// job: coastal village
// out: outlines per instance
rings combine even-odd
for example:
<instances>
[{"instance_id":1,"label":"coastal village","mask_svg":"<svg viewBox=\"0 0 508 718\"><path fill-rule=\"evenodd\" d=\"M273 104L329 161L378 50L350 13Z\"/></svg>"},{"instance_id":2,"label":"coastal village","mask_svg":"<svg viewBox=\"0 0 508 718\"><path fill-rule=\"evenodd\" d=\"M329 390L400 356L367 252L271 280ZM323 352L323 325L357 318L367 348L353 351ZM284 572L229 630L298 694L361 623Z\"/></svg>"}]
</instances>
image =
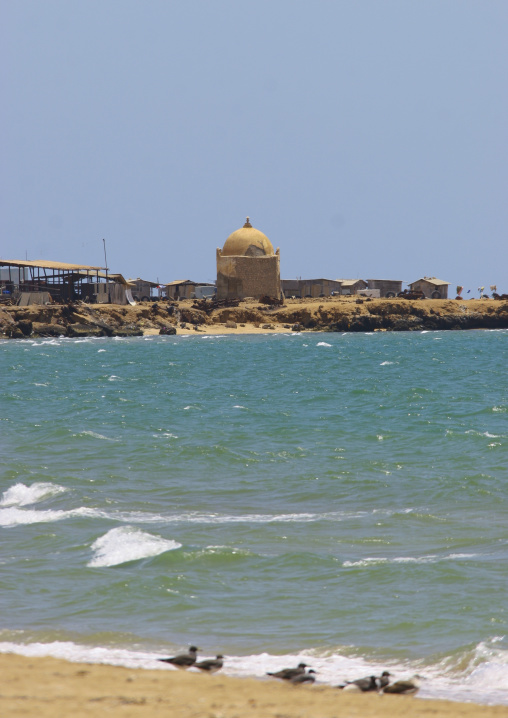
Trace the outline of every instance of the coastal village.
<instances>
[{"instance_id":1,"label":"coastal village","mask_svg":"<svg viewBox=\"0 0 508 718\"><path fill-rule=\"evenodd\" d=\"M23 338L31 336L126 336L150 333L170 334L200 331L242 331L252 333L278 330L369 331L440 329L508 328L508 295L499 295L495 286L489 287L493 295L484 294L485 287L478 288L480 299L464 301L460 285L449 299L450 282L433 277L418 277L404 288L401 279L343 278L312 278L280 279L280 248L275 249L266 234L253 227L248 216L244 225L228 236L222 248L216 250L217 279L214 284L185 278L162 283L143 278L127 278L104 267L40 260L0 259L0 336L7 338Z\"/></svg>"}]
</instances>

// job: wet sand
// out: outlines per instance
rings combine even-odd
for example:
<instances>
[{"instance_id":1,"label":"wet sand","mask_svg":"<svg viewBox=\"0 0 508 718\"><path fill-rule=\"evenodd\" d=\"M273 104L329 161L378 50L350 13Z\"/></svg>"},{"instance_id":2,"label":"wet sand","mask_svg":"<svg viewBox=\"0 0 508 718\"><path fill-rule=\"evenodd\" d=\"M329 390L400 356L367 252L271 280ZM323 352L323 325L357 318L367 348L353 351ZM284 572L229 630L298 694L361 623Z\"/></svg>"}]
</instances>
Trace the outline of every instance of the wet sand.
<instances>
[{"instance_id":1,"label":"wet sand","mask_svg":"<svg viewBox=\"0 0 508 718\"><path fill-rule=\"evenodd\" d=\"M0 715L4 718L15 716L30 716L42 718L83 718L93 716L107 716L113 718L250 718L400 718L497 718L508 716L508 706L480 706L475 704L430 700L408 697L345 693L331 687L315 685L292 686L273 679L262 680L227 677L220 674L207 675L175 670L143 670L93 664L78 664L51 658L29 658L13 654L0 654L0 670L2 686L0 693Z\"/></svg>"}]
</instances>

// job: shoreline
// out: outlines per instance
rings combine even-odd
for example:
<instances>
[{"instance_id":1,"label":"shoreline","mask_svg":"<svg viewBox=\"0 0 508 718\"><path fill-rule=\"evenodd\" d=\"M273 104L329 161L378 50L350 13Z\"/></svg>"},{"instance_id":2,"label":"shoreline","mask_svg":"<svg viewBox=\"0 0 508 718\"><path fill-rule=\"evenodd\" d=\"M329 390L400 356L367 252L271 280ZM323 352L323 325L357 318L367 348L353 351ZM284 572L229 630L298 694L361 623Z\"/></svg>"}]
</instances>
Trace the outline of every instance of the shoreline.
<instances>
[{"instance_id":1,"label":"shoreline","mask_svg":"<svg viewBox=\"0 0 508 718\"><path fill-rule=\"evenodd\" d=\"M44 337L122 337L167 334L189 335L210 334L268 334L296 332L395 332L435 330L508 329L508 300L441 300L371 299L352 296L286 300L284 305L277 307L263 305L255 300L246 300L233 307L207 305L193 300L146 302L135 305L92 305L79 302L67 305L33 305L26 307L0 306L0 339L22 339Z\"/></svg>"},{"instance_id":2,"label":"shoreline","mask_svg":"<svg viewBox=\"0 0 508 718\"><path fill-rule=\"evenodd\" d=\"M0 668L3 678L0 703L3 716L23 715L44 718L69 715L79 718L105 713L114 718L157 718L164 715L173 718L244 718L337 718L341 716L364 718L394 718L406 716L417 718L489 718L508 716L508 707L503 705L487 705L401 696L347 693L325 685L288 685L275 679L239 678L220 674L206 675L169 668L165 670L134 669L102 664L74 663L50 657L31 658L12 653L2 653L0 657Z\"/></svg>"}]
</instances>

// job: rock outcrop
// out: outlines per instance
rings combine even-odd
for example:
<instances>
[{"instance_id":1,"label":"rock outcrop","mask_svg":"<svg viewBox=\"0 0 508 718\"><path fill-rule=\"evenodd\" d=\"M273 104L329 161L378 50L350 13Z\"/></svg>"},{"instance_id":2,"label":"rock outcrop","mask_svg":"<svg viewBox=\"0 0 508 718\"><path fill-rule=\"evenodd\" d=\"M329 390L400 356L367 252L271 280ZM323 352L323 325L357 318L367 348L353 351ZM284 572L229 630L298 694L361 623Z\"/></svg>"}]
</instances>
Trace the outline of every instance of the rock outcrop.
<instances>
[{"instance_id":1,"label":"rock outcrop","mask_svg":"<svg viewBox=\"0 0 508 718\"><path fill-rule=\"evenodd\" d=\"M121 337L138 336L146 333L175 334L185 327L198 331L206 331L206 326L219 325L233 330L236 326L301 331L354 332L448 330L508 328L508 300L417 300L393 299L363 300L359 303L354 297L331 297L318 299L288 300L284 306L265 306L251 299L233 307L220 306L207 311L195 307L191 300L174 303L163 302L151 303L147 302L132 306L75 304L0 308L0 338L25 339L31 337Z\"/></svg>"}]
</instances>

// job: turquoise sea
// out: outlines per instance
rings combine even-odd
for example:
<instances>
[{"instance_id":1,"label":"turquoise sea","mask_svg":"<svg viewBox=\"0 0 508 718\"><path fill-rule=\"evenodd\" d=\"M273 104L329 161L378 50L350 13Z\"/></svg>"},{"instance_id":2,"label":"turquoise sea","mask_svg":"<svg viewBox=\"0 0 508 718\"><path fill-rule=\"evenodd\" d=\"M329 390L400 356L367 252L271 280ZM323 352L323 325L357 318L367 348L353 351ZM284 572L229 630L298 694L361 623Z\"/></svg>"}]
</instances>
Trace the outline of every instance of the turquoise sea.
<instances>
[{"instance_id":1,"label":"turquoise sea","mask_svg":"<svg viewBox=\"0 0 508 718\"><path fill-rule=\"evenodd\" d=\"M508 331L350 334L313 333L261 336L195 336L7 341L0 342L0 651L173 670L155 659L197 644L202 657L225 653L225 674L260 676L303 660L318 671L318 681L332 685L387 669L397 677L423 675L420 698L436 697L508 705Z\"/></svg>"}]
</instances>

